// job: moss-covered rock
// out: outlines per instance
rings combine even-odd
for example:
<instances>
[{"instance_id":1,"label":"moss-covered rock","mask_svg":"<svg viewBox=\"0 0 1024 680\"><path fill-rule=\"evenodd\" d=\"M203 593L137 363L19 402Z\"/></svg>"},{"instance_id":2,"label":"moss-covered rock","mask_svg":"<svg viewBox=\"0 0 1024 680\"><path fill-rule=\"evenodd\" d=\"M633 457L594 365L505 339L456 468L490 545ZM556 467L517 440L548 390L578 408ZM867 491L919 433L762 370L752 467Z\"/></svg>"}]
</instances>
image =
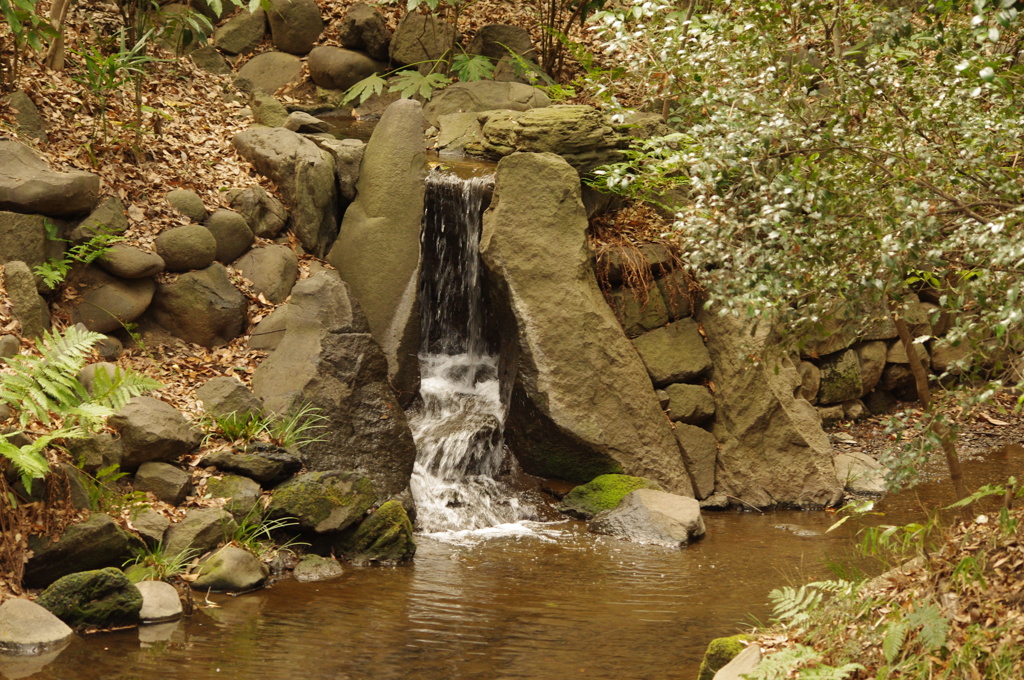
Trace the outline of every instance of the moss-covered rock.
<instances>
[{"instance_id":1,"label":"moss-covered rock","mask_svg":"<svg viewBox=\"0 0 1024 680\"><path fill-rule=\"evenodd\" d=\"M383 504L376 512L361 523L353 535L343 546L346 557L356 562L376 562L394 564L413 557L416 548L413 536L412 524L402 504L395 499Z\"/></svg>"},{"instance_id":2,"label":"moss-covered rock","mask_svg":"<svg viewBox=\"0 0 1024 680\"><path fill-rule=\"evenodd\" d=\"M638 489L648 489L663 490L661 486L655 482L643 478L617 474L606 474L597 477L585 484L576 487L564 497L560 510L587 520L599 512L615 508L627 494Z\"/></svg>"},{"instance_id":3,"label":"moss-covered rock","mask_svg":"<svg viewBox=\"0 0 1024 680\"><path fill-rule=\"evenodd\" d=\"M300 527L322 533L344 530L361 518L378 499L373 483L365 477L336 470L332 471L307 473L282 484L275 489L268 511L271 518L293 517L298 520Z\"/></svg>"},{"instance_id":4,"label":"moss-covered rock","mask_svg":"<svg viewBox=\"0 0 1024 680\"><path fill-rule=\"evenodd\" d=\"M744 642L752 640L751 636L744 634L713 639L709 644L699 669L698 680L713 680L714 675L740 653L745 647Z\"/></svg>"},{"instance_id":5,"label":"moss-covered rock","mask_svg":"<svg viewBox=\"0 0 1024 680\"><path fill-rule=\"evenodd\" d=\"M141 593L121 570L112 567L104 569L74 573L60 578L44 591L36 602L75 629L105 629L137 624L143 601Z\"/></svg>"}]
</instances>

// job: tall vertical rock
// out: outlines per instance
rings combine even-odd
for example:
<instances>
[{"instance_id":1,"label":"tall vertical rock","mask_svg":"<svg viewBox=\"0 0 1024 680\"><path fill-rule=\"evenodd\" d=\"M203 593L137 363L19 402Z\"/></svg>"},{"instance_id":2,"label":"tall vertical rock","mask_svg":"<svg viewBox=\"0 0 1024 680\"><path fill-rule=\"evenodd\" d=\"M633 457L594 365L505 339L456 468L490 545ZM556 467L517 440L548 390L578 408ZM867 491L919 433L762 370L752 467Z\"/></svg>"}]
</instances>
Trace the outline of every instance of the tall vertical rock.
<instances>
[{"instance_id":1,"label":"tall vertical rock","mask_svg":"<svg viewBox=\"0 0 1024 680\"><path fill-rule=\"evenodd\" d=\"M492 206L484 216L481 251L489 282L496 288L500 314L507 318L508 353L518 356L508 423L509 442L527 472L583 482L603 473L620 472L654 479L670 492L692 496L692 486L668 420L658 404L647 370L601 294L591 263L585 232L588 220L580 197L579 175L567 162L553 154L516 153L499 162Z\"/></svg>"},{"instance_id":2,"label":"tall vertical rock","mask_svg":"<svg viewBox=\"0 0 1024 680\"><path fill-rule=\"evenodd\" d=\"M311 434L317 438L302 447L303 461L309 469L316 471L341 470L360 473L370 478L375 488L386 497L401 492L408 483L415 457L415 445L405 415L387 381L387 363L381 349L366 330L366 322L357 305L349 297L346 285L331 273L322 272L295 284L287 307L286 332L276 350L258 367L253 376L253 391L272 412L284 414L303 406L316 407L320 418Z\"/></svg>"},{"instance_id":3,"label":"tall vertical rock","mask_svg":"<svg viewBox=\"0 0 1024 680\"><path fill-rule=\"evenodd\" d=\"M424 201L425 147L423 135L424 123L421 103L403 98L391 104L380 119L365 150L356 187L357 196L345 213L339 235L327 258L339 271L364 311L372 334L387 356L389 377L401 396L408 397L415 393L418 373L418 285L420 261L420 235Z\"/></svg>"},{"instance_id":4,"label":"tall vertical rock","mask_svg":"<svg viewBox=\"0 0 1024 680\"><path fill-rule=\"evenodd\" d=\"M708 339L707 347L713 360L712 378L715 385L716 417L713 432L720 444L715 477L716 492L726 494L757 507L780 505L804 507L827 505L839 499L843 488L836 477L831 446L812 405L807 400L793 396L801 384L799 372L790 359L772 350L769 332L763 325L752 334L748 321L712 312L702 312L699 317Z\"/></svg>"}]
</instances>

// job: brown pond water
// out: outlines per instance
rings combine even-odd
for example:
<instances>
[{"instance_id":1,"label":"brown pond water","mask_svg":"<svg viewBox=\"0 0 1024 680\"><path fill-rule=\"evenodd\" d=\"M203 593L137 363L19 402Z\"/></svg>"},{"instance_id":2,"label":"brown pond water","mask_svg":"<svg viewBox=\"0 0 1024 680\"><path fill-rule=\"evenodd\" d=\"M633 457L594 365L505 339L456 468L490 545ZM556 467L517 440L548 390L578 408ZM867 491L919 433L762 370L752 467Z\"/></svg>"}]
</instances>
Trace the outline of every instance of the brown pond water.
<instances>
[{"instance_id":1,"label":"brown pond water","mask_svg":"<svg viewBox=\"0 0 1024 680\"><path fill-rule=\"evenodd\" d=\"M584 678L618 680L693 679L708 640L735 632L740 625L768 615L767 593L775 587L831 576L826 560L852 560L855 528L846 526L830 534L802 536L792 528L824 533L835 517L824 512L729 513L706 513L707 537L681 551L640 546L586 534L578 523L547 524L528 535L478 539L472 544L455 545L421 537L415 563L401 568L349 568L338 581L313 584L282 581L262 591L238 597L216 596L188 621L75 639L53 662L31 677L66 680L157 678L170 680L249 679L360 680L364 679L469 680ZM882 523L903 523L921 518L921 505L934 508L949 501L948 481L937 479L881 503ZM1023 473L1024 449L971 462L965 466L971 487ZM4 677L27 677L0 663Z\"/></svg>"}]
</instances>

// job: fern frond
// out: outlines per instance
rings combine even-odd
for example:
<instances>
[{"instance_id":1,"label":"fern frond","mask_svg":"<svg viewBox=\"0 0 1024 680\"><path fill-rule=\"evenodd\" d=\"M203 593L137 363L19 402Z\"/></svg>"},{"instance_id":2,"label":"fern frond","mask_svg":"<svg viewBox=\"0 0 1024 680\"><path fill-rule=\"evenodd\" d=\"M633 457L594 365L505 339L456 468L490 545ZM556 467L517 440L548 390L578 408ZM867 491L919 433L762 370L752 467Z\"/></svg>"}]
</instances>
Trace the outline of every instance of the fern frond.
<instances>
[{"instance_id":1,"label":"fern frond","mask_svg":"<svg viewBox=\"0 0 1024 680\"><path fill-rule=\"evenodd\" d=\"M823 598L823 593L815 588L804 585L797 589L789 586L774 590L769 594L769 598L773 603L773 615L776 619L785 624L796 624L808 618L808 612L816 608L821 602Z\"/></svg>"},{"instance_id":2,"label":"fern frond","mask_svg":"<svg viewBox=\"0 0 1024 680\"><path fill-rule=\"evenodd\" d=\"M51 424L53 414L91 425L121 407L130 399L162 386L159 382L129 370L116 369L112 377L105 371L97 371L94 380L94 394L90 395L77 377L87 361L92 348L104 335L71 326L61 334L45 333L39 345L40 357L20 355L8 359L9 373L0 374L0 401L10 404L18 413L19 421L23 427L33 420L39 420L45 425Z\"/></svg>"},{"instance_id":3,"label":"fern frond","mask_svg":"<svg viewBox=\"0 0 1024 680\"><path fill-rule=\"evenodd\" d=\"M891 665L898 657L903 648L904 642L909 626L906 620L902 620L891 623L886 629L882 644L882 650L886 660L886 663Z\"/></svg>"},{"instance_id":4,"label":"fern frond","mask_svg":"<svg viewBox=\"0 0 1024 680\"><path fill-rule=\"evenodd\" d=\"M858 670L863 670L865 667L857 663L849 663L837 668L826 665L822 665L804 669L799 672L797 677L801 680L845 680L849 675Z\"/></svg>"},{"instance_id":5,"label":"fern frond","mask_svg":"<svg viewBox=\"0 0 1024 680\"><path fill-rule=\"evenodd\" d=\"M917 636L926 652L932 652L946 645L950 623L942 614L938 607L934 603L919 608L908 616L906 620L911 627L921 626Z\"/></svg>"},{"instance_id":6,"label":"fern frond","mask_svg":"<svg viewBox=\"0 0 1024 680\"><path fill-rule=\"evenodd\" d=\"M105 371L96 371L92 387L92 401L103 406L115 411L121 408L132 398L163 386L160 382L138 373L117 367L112 375Z\"/></svg>"},{"instance_id":7,"label":"fern frond","mask_svg":"<svg viewBox=\"0 0 1024 680\"><path fill-rule=\"evenodd\" d=\"M15 433L0 436L0 455L10 459L16 469L27 492L31 493L31 485L34 480L44 478L49 471L49 463L43 451L55 440L60 439L81 437L83 433L79 428L67 428L53 431L45 435L41 435L28 444L19 447L11 443L7 438Z\"/></svg>"},{"instance_id":8,"label":"fern frond","mask_svg":"<svg viewBox=\"0 0 1024 680\"><path fill-rule=\"evenodd\" d=\"M794 669L820 660L820 655L812 648L802 645L796 645L793 647L765 656L752 672L743 676L748 680L786 680Z\"/></svg>"}]
</instances>

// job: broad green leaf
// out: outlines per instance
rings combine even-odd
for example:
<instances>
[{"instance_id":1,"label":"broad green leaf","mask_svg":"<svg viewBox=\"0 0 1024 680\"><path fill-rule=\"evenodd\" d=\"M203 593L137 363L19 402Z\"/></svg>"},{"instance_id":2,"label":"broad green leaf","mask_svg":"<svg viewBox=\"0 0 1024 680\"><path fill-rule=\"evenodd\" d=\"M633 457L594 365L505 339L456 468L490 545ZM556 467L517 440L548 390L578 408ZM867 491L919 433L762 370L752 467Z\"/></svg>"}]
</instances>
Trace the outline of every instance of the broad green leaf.
<instances>
[{"instance_id":1,"label":"broad green leaf","mask_svg":"<svg viewBox=\"0 0 1024 680\"><path fill-rule=\"evenodd\" d=\"M374 95L380 95L387 84L385 80L377 74L373 74L356 83L346 90L341 103L347 103L356 100L357 104L361 104Z\"/></svg>"}]
</instances>

